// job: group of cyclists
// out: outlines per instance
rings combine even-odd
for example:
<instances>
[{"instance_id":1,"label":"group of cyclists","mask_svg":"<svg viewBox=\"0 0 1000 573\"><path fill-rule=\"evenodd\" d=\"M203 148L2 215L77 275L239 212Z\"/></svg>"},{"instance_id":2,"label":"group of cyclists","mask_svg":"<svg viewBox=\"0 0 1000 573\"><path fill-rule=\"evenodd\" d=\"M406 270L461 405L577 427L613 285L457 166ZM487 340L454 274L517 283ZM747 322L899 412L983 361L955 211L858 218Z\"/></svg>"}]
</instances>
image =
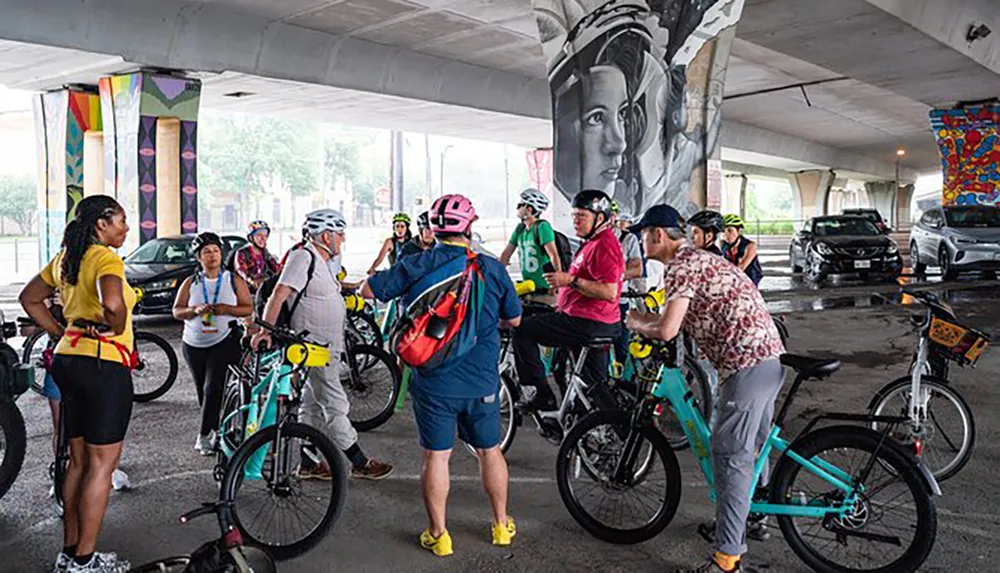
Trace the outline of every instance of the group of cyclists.
<instances>
[{"instance_id":1,"label":"group of cyclists","mask_svg":"<svg viewBox=\"0 0 1000 573\"><path fill-rule=\"evenodd\" d=\"M615 340L615 361L623 361L630 332L654 339L673 339L683 328L718 372L720 398L713 447L718 493L715 552L689 572L739 571L745 547L755 448L764 440L782 378L778 357L784 348L756 285L763 276L755 244L744 236L741 218L703 210L686 221L672 206L653 206L639 219L622 212L602 190L582 190L572 201L573 232L581 244L568 259L561 250L559 233L542 218L550 199L535 188L523 190L516 210L521 221L499 259L477 256L484 291L476 317L474 345L435 369L417 369L409 386L423 455L422 488L429 525L419 537L420 545L440 557L454 552L447 528L448 464L456 435L477 450L483 483L492 508L491 541L498 546L510 546L517 529L507 510L508 469L500 448L499 329L511 328L519 383L538 389L520 408L546 410L555 406L538 347L579 347L597 339ZM301 240L280 261L266 249L270 228L262 220L250 223L248 244L235 253L228 269L221 237L208 231L198 234L191 243L200 268L179 289L173 312L184 323L183 352L196 386L201 414L195 449L206 455L215 451L221 398L228 366L239 361L244 325L252 315L274 324L287 314L288 326L329 347L335 357L344 350L346 310L342 289L355 286L363 297L384 302L401 299L404 307L425 291L429 277L444 276L473 257L472 228L479 217L469 198L447 194L418 216L415 236L407 213L393 216L393 230L361 283L347 285L341 271L347 220L335 209L319 209L306 215ZM66 229L62 251L22 290L20 300L28 315L59 342L49 371L62 396L71 458L65 482L64 543L53 571L126 571L130 565L113 553L96 552L96 544L131 412L133 353L131 315L136 295L125 279L122 259L113 251L123 245L129 228L123 208L110 196L85 197ZM340 360L310 371L301 406L301 421L324 430L350 461L352 477L376 480L389 476L393 466L363 453L348 415L350 404L340 380ZM667 303L659 315L631 311L621 297L624 288L639 292L662 281ZM535 282L533 297L550 308L526 314L506 268L516 251L524 279ZM589 352L581 376L596 393L607 391L610 352ZM299 479L331 480L330 467L300 467ZM56 320L47 301L58 293L64 316ZM251 331L253 348L270 343L269 333ZM254 305L254 294L267 294L263 306ZM378 270L386 257L390 267Z\"/></svg>"}]
</instances>

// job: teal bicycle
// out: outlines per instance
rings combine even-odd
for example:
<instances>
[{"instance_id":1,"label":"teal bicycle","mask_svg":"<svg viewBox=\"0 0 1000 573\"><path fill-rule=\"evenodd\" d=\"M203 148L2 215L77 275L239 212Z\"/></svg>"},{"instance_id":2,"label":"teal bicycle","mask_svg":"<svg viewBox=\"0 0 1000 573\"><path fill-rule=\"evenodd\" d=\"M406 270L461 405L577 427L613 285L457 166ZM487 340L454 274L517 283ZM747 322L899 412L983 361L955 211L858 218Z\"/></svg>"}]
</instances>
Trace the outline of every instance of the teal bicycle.
<instances>
[{"instance_id":1,"label":"teal bicycle","mask_svg":"<svg viewBox=\"0 0 1000 573\"><path fill-rule=\"evenodd\" d=\"M308 332L296 333L256 319L256 324L271 333L274 346L254 353L251 373L245 363L230 378L219 432L217 476L221 478L221 501L231 505L233 521L243 536L278 559L288 559L310 550L325 536L341 513L346 499L346 470L342 455L322 430L297 422L302 392L308 368L325 366L330 359L329 349L308 342ZM330 469L328 479L309 479L302 471L323 464ZM240 400L240 405L232 405L233 396Z\"/></svg>"},{"instance_id":2,"label":"teal bicycle","mask_svg":"<svg viewBox=\"0 0 1000 573\"><path fill-rule=\"evenodd\" d=\"M798 373L755 462L754 487L746 494L752 497L751 514L776 516L781 532L796 555L817 572L914 572L930 554L936 534L937 518L932 496L941 494L930 471L908 451L891 440L891 428L907 421L904 417L828 413L814 419L790 442L779 435L797 390L806 379L826 379L840 367L839 361L784 355L781 363ZM648 342L665 357L654 372L639 372L639 382L649 394L631 411L596 411L577 423L563 441L557 461L557 484L563 501L573 518L591 534L610 543L629 544L650 540L664 530L676 513L680 498L682 479L677 457L664 435L653 427L655 407L666 399L681 422L715 501L714 476L710 451L710 431L677 369L668 366L677 364L677 349L674 343ZM835 425L812 430L822 420L869 424L876 422L885 428L881 433L861 426ZM771 453L780 455L767 486L757 487Z\"/></svg>"}]
</instances>

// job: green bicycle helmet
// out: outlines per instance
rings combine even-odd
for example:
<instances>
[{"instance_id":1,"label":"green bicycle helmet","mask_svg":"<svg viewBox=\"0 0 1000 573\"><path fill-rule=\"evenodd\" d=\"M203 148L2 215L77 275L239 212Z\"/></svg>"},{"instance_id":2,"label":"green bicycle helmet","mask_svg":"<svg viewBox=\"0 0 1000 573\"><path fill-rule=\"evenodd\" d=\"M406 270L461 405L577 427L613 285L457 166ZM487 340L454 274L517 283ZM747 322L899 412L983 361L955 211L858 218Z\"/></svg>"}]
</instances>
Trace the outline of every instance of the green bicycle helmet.
<instances>
[{"instance_id":1,"label":"green bicycle helmet","mask_svg":"<svg viewBox=\"0 0 1000 573\"><path fill-rule=\"evenodd\" d=\"M406 212L400 212L393 215L392 223L402 222L408 225L411 223L411 218Z\"/></svg>"},{"instance_id":2,"label":"green bicycle helmet","mask_svg":"<svg viewBox=\"0 0 1000 573\"><path fill-rule=\"evenodd\" d=\"M743 219L739 215L733 214L728 214L723 217L723 222L725 227L733 227L741 229L745 227Z\"/></svg>"}]
</instances>

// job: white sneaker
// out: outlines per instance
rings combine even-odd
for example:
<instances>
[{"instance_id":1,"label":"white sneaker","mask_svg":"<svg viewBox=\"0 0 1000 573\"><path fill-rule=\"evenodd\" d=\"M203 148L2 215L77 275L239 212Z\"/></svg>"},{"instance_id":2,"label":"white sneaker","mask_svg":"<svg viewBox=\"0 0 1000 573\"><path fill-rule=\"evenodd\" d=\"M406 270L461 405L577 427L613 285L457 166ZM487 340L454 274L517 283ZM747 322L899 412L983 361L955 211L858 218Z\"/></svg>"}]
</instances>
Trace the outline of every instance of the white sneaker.
<instances>
[{"instance_id":1,"label":"white sneaker","mask_svg":"<svg viewBox=\"0 0 1000 573\"><path fill-rule=\"evenodd\" d=\"M72 558L66 571L69 573L126 573L131 568L131 564L127 560L121 559L114 553L105 553L95 552L92 557L89 563L82 565L77 564Z\"/></svg>"},{"instance_id":2,"label":"white sneaker","mask_svg":"<svg viewBox=\"0 0 1000 573\"><path fill-rule=\"evenodd\" d=\"M72 558L63 552L60 552L58 555L53 568L53 573L66 573L71 562L72 562Z\"/></svg>"},{"instance_id":3,"label":"white sneaker","mask_svg":"<svg viewBox=\"0 0 1000 573\"><path fill-rule=\"evenodd\" d=\"M112 486L115 491L127 490L131 489L131 485L128 474L119 469L115 469L112 476Z\"/></svg>"},{"instance_id":4,"label":"white sneaker","mask_svg":"<svg viewBox=\"0 0 1000 573\"><path fill-rule=\"evenodd\" d=\"M214 444L215 439L214 436L215 432L211 432L208 436L198 436L196 441L195 448L201 455L206 456L213 455L215 447Z\"/></svg>"}]
</instances>

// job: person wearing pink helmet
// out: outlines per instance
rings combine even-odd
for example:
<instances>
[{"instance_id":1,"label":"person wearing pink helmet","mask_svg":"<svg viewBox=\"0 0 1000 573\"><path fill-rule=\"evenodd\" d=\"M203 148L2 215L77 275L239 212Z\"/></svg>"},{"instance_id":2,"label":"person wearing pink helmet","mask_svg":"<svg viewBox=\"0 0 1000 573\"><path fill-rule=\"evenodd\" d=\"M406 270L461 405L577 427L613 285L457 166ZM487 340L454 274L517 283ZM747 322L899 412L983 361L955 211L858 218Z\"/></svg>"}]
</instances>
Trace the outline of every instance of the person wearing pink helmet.
<instances>
[{"instance_id":1,"label":"person wearing pink helmet","mask_svg":"<svg viewBox=\"0 0 1000 573\"><path fill-rule=\"evenodd\" d=\"M459 437L477 450L483 484L492 506L492 543L498 546L509 546L517 530L507 512L508 471L500 446L501 430L498 363L500 348L499 329L519 326L522 309L513 284L500 260L480 254L477 260L484 284L482 305L476 318L476 342L467 352L444 362L440 367L415 371L410 390L421 445L424 450L422 478L423 495L430 525L420 536L420 545L440 557L452 554L452 541L446 527L445 517L449 483L449 461L457 428ZM461 195L445 195L434 202L429 212L429 224L438 242L428 251L403 258L388 270L374 273L361 288L363 296L386 301L402 296L405 308L433 285L464 271L471 246L472 225L478 217L469 199Z\"/></svg>"}]
</instances>

